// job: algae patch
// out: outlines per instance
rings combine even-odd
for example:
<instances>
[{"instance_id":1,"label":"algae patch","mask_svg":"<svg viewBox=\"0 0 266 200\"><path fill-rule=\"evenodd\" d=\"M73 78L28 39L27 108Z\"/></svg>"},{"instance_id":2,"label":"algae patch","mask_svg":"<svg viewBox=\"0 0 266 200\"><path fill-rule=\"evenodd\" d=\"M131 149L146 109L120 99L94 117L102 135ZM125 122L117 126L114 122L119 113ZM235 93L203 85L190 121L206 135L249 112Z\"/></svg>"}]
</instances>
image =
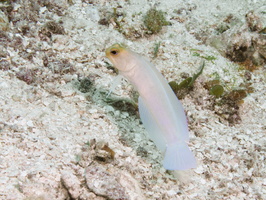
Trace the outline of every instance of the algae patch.
<instances>
[{"instance_id":1,"label":"algae patch","mask_svg":"<svg viewBox=\"0 0 266 200\"><path fill-rule=\"evenodd\" d=\"M144 24L150 33L153 34L159 33L162 29L162 27L170 24L170 22L166 21L165 14L164 12L160 10L156 10L155 8L152 8L145 14L144 19Z\"/></svg>"}]
</instances>

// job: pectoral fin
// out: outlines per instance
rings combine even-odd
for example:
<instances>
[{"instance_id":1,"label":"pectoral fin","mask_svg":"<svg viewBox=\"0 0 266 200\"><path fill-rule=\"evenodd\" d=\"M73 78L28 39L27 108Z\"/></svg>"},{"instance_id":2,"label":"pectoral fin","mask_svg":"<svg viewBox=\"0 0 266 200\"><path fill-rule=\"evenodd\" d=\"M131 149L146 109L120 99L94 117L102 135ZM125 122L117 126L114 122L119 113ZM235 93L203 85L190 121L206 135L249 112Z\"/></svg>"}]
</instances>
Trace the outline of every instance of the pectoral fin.
<instances>
[{"instance_id":1,"label":"pectoral fin","mask_svg":"<svg viewBox=\"0 0 266 200\"><path fill-rule=\"evenodd\" d=\"M106 97L107 99L108 97L115 89L120 83L122 81L123 77L120 75L118 75L113 81L110 87L110 89Z\"/></svg>"}]
</instances>

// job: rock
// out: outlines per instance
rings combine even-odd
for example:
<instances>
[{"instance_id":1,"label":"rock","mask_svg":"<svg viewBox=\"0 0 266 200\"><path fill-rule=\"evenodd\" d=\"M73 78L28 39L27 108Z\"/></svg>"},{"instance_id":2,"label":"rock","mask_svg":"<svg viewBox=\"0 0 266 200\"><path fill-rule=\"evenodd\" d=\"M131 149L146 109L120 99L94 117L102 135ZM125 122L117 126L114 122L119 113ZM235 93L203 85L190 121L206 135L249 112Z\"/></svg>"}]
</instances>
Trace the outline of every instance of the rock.
<instances>
[{"instance_id":1,"label":"rock","mask_svg":"<svg viewBox=\"0 0 266 200\"><path fill-rule=\"evenodd\" d=\"M63 184L68 191L68 192L71 196L74 199L78 199L78 198L81 194L81 190L82 190L80 186L81 184L77 177L70 172L69 171L65 171L62 173L61 180L62 184Z\"/></svg>"},{"instance_id":2,"label":"rock","mask_svg":"<svg viewBox=\"0 0 266 200\"><path fill-rule=\"evenodd\" d=\"M119 183L119 179L117 177L118 174L114 175L109 173L107 170L102 167L94 165L90 165L92 166L87 167L85 173L86 185L87 183L88 188L98 195L103 196L109 199L119 199L123 200L130 199L128 194L126 194L126 191L124 187Z\"/></svg>"},{"instance_id":3,"label":"rock","mask_svg":"<svg viewBox=\"0 0 266 200\"><path fill-rule=\"evenodd\" d=\"M123 171L121 174L119 181L124 188L126 188L126 190L131 200L141 200L146 198L141 194L143 193L139 186L139 185L136 179L135 179L128 173Z\"/></svg>"},{"instance_id":4,"label":"rock","mask_svg":"<svg viewBox=\"0 0 266 200\"><path fill-rule=\"evenodd\" d=\"M140 188L138 181L129 173L116 168L108 168L108 171L103 167L96 165L92 165L88 167L87 168L85 174L86 183L90 190L91 190L96 194L105 197L109 199L120 199L127 200L125 199L134 200L141 200L146 198L143 196L143 192Z\"/></svg>"}]
</instances>

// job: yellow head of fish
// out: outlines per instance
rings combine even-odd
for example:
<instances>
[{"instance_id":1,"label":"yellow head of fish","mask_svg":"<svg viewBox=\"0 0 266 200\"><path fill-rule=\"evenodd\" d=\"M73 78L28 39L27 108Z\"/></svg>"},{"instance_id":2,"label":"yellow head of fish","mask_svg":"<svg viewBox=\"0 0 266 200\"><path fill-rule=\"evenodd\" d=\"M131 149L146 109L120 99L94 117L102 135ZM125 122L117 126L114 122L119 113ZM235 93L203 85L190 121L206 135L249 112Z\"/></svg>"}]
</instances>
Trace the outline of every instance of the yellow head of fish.
<instances>
[{"instance_id":1,"label":"yellow head of fish","mask_svg":"<svg viewBox=\"0 0 266 200\"><path fill-rule=\"evenodd\" d=\"M134 61L135 53L126 48L125 46L117 43L106 49L108 50L105 51L106 55L106 56L119 71L127 71L131 69L132 68L132 64L130 63L134 63Z\"/></svg>"}]
</instances>

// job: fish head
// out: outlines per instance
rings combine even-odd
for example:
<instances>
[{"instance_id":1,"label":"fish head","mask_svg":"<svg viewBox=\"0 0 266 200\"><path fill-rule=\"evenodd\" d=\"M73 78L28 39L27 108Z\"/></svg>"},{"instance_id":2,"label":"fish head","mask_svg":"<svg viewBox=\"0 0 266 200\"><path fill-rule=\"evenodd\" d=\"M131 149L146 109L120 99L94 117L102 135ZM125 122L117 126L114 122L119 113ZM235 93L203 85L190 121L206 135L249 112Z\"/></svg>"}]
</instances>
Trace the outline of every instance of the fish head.
<instances>
[{"instance_id":1,"label":"fish head","mask_svg":"<svg viewBox=\"0 0 266 200\"><path fill-rule=\"evenodd\" d=\"M114 66L114 67L118 69L119 71L124 72L131 70L134 65L133 65L135 58L135 53L126 48L124 45L117 43L106 49L105 54L106 52L106 56L111 62Z\"/></svg>"}]
</instances>

